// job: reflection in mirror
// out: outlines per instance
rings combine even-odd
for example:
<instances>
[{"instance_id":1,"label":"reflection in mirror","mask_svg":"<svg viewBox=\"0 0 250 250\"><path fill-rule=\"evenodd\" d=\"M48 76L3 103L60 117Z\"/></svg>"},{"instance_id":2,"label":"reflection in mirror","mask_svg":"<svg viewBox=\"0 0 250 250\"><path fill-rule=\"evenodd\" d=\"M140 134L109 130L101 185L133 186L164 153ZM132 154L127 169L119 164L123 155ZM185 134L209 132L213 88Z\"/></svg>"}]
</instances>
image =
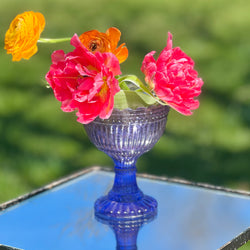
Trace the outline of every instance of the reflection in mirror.
<instances>
[{"instance_id":1,"label":"reflection in mirror","mask_svg":"<svg viewBox=\"0 0 250 250\"><path fill-rule=\"evenodd\" d=\"M157 217L155 216L147 219L130 219L124 220L126 219L120 220L104 220L97 217L95 217L97 221L107 225L111 228L115 235L116 241L116 250L137 250L137 238L139 231L143 225L147 224L152 221Z\"/></svg>"}]
</instances>

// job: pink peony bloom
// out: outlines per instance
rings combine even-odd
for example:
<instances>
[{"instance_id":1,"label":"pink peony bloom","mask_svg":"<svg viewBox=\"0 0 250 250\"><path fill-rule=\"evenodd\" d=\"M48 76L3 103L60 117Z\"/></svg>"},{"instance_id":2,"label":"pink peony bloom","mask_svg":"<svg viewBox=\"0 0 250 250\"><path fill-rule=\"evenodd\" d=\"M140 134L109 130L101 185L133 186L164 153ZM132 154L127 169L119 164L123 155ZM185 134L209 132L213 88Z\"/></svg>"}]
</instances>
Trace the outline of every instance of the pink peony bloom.
<instances>
[{"instance_id":1,"label":"pink peony bloom","mask_svg":"<svg viewBox=\"0 0 250 250\"><path fill-rule=\"evenodd\" d=\"M84 124L90 123L92 121L98 116L103 119L108 119L112 112L114 104L114 95L120 91L118 80L114 77L121 74L119 62L115 55L111 53L103 53L97 52L94 54L87 50L82 44L76 34L71 38L71 43L75 48L73 52L66 54L61 50L55 51L52 55L52 64L49 71L46 75L46 79L52 88L55 96L62 104L61 109L66 112L77 110L77 121Z\"/></svg>"},{"instance_id":2,"label":"pink peony bloom","mask_svg":"<svg viewBox=\"0 0 250 250\"><path fill-rule=\"evenodd\" d=\"M196 110L199 106L199 101L193 98L196 97L201 93L201 87L203 84L202 78L198 78L198 74L194 69L194 64L193 60L189 57L178 47L172 49L172 34L168 33L167 45L164 49L159 56L159 57L156 61L153 56L156 53L153 51L147 54L144 59L142 65L141 70L145 75L145 81L158 97L168 105L182 114L186 115L190 115L192 114L191 110Z\"/></svg>"}]
</instances>

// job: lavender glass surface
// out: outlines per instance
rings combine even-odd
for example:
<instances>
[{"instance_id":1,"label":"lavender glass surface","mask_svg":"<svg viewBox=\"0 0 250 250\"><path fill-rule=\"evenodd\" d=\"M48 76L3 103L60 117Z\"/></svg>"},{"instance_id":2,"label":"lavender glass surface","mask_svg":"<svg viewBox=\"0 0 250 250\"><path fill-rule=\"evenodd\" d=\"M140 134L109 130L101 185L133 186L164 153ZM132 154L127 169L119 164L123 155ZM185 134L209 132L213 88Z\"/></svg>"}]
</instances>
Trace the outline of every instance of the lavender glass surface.
<instances>
[{"instance_id":1,"label":"lavender glass surface","mask_svg":"<svg viewBox=\"0 0 250 250\"><path fill-rule=\"evenodd\" d=\"M112 158L114 162L115 180L112 188L108 194L98 199L95 203L95 215L100 218L109 220L112 219L116 220L127 219L143 219L153 217L157 212L157 201L148 195L144 195L142 191L138 188L136 180L136 161L142 154L150 150L161 137L165 129L169 108L168 106L154 105L156 106L140 107L135 110L129 109L120 110L114 109L110 118L103 120L98 118L89 124L84 125L86 131L92 143L100 150L104 152Z\"/></svg>"}]
</instances>

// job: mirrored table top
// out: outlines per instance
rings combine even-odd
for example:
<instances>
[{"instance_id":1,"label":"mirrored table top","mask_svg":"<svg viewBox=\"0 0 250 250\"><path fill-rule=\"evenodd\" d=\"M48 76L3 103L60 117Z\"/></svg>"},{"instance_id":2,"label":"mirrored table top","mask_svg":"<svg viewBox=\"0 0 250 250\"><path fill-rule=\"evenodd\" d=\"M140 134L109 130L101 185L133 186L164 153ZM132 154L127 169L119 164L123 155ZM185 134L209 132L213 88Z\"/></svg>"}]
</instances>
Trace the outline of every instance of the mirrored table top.
<instances>
[{"instance_id":1,"label":"mirrored table top","mask_svg":"<svg viewBox=\"0 0 250 250\"><path fill-rule=\"evenodd\" d=\"M158 200L158 215L153 220L137 227L137 232L133 225L132 233L128 233L129 227L124 231L117 232L115 228L99 221L95 218L93 207L95 200L109 191L113 183L114 173L98 167L94 167L50 184L38 190L12 201L0 205L0 244L27 250L64 250L68 249L81 250L86 249L109 250L116 249L116 239L125 233L125 237L136 237L137 249L142 250L162 249L181 250L205 250L220 249L250 227L250 198L249 193L231 191L204 185L198 185L172 179L140 175L137 179L138 185L144 193L152 196Z\"/></svg>"}]
</instances>

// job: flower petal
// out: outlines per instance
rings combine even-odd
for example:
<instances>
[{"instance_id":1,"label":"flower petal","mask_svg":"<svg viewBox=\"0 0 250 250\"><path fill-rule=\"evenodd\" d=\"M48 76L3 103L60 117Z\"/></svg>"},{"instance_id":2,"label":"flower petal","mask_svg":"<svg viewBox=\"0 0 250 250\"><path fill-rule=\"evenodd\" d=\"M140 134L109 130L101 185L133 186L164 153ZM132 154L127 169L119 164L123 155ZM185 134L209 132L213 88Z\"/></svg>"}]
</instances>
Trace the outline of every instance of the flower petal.
<instances>
[{"instance_id":1,"label":"flower petal","mask_svg":"<svg viewBox=\"0 0 250 250\"><path fill-rule=\"evenodd\" d=\"M192 114L191 110L197 109L199 106L199 101L193 98L196 97L201 93L201 87L203 84L202 78L198 78L198 73L194 69L194 61L188 56L179 48L172 48L172 34L169 32L168 34L167 45L160 54L155 63L153 57L154 51L146 55L143 61L141 70L145 75L145 80L151 87L154 91L157 96L168 105L184 115L190 115Z\"/></svg>"},{"instance_id":2,"label":"flower petal","mask_svg":"<svg viewBox=\"0 0 250 250\"><path fill-rule=\"evenodd\" d=\"M116 56L111 53L103 53L97 52L94 54L88 50L80 41L76 33L71 40L71 44L76 47L73 51L66 54L62 51L55 51L52 55L52 64L49 71L46 75L46 79L52 88L57 99L62 102L61 109L66 112L77 111L77 121L85 124L91 122L98 116L102 118L108 118L113 110L114 96L120 90L118 81L115 77L116 75L121 74L119 62Z\"/></svg>"},{"instance_id":3,"label":"flower petal","mask_svg":"<svg viewBox=\"0 0 250 250\"><path fill-rule=\"evenodd\" d=\"M34 55L38 50L37 46L37 42L40 37L40 35L44 29L45 25L45 19L42 14L38 12L29 11L18 15L14 18L10 25L10 26L5 35L5 49L7 50L7 54L12 54L12 61L19 61L22 59L28 59Z\"/></svg>"},{"instance_id":4,"label":"flower petal","mask_svg":"<svg viewBox=\"0 0 250 250\"><path fill-rule=\"evenodd\" d=\"M128 55L128 50L125 45L125 43L122 44L117 48L118 43L120 39L121 33L118 28L111 27L104 33L94 30L88 31L83 33L79 38L81 42L90 52L95 53L99 52L103 53L106 52L110 52L114 54L116 56L120 63L124 62L127 59Z\"/></svg>"}]
</instances>

